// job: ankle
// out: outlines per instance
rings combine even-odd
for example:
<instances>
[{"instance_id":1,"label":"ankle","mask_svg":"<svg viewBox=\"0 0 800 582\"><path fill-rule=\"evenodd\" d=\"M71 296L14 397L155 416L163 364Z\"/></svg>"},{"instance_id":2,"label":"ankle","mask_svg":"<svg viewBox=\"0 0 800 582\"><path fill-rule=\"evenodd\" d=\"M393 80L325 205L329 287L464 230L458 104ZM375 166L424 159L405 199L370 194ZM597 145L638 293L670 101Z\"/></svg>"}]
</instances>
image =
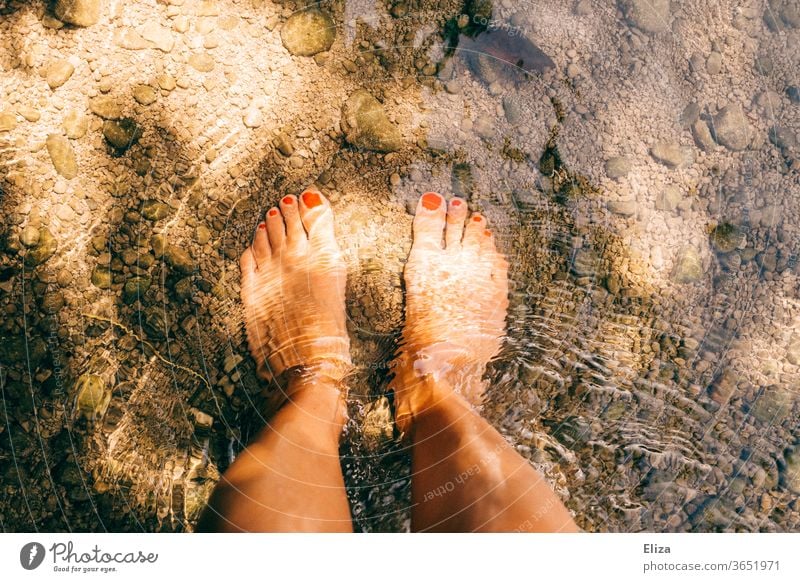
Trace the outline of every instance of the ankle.
<instances>
[{"instance_id":1,"label":"ankle","mask_svg":"<svg viewBox=\"0 0 800 582\"><path fill-rule=\"evenodd\" d=\"M394 390L395 416L395 423L405 438L411 435L416 425L422 420L426 418L436 417L438 413L453 406L470 406L454 389L448 378L429 373L422 373L407 362L401 361L395 371L395 376L390 387Z\"/></svg>"},{"instance_id":2,"label":"ankle","mask_svg":"<svg viewBox=\"0 0 800 582\"><path fill-rule=\"evenodd\" d=\"M338 436L347 419L346 388L342 381L322 375L299 375L290 379L286 390L288 402L310 415L323 421L328 421Z\"/></svg>"}]
</instances>

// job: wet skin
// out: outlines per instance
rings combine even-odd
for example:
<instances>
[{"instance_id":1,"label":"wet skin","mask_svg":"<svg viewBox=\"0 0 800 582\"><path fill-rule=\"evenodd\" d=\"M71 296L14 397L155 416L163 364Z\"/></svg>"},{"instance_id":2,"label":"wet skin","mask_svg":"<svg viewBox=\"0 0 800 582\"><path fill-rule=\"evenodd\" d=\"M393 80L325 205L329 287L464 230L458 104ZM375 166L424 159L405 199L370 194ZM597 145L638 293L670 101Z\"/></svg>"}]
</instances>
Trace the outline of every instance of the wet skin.
<instances>
[{"instance_id":1,"label":"wet skin","mask_svg":"<svg viewBox=\"0 0 800 582\"><path fill-rule=\"evenodd\" d=\"M412 227L414 240L405 273L407 293L406 323L394 367L395 418L412 453L412 528L416 531L577 531L572 517L544 480L477 412L484 389L482 377L486 364L501 348L508 302L507 262L498 251L483 215L468 215L466 202L455 197L448 203L437 193L426 193L420 198ZM338 454L339 439L345 419L346 376L350 363L344 300L345 270L334 234L333 213L327 200L317 190L308 190L299 197L285 196L277 208L270 209L241 260L243 297L249 347L264 380L291 369L286 403L221 478L197 527L201 531L353 531Z\"/></svg>"}]
</instances>

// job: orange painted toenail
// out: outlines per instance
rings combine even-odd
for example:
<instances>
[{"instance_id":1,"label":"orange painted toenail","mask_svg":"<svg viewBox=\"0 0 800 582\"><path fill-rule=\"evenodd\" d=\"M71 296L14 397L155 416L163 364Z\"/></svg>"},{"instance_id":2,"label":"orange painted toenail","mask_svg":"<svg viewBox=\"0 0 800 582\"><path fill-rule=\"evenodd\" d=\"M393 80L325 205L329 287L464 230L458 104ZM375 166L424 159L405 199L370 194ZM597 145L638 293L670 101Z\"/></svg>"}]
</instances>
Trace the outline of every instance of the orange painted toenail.
<instances>
[{"instance_id":1,"label":"orange painted toenail","mask_svg":"<svg viewBox=\"0 0 800 582\"><path fill-rule=\"evenodd\" d=\"M491 236L491 232L488 230L484 230L484 232L483 234L488 237Z\"/></svg>"},{"instance_id":2,"label":"orange painted toenail","mask_svg":"<svg viewBox=\"0 0 800 582\"><path fill-rule=\"evenodd\" d=\"M482 219L482 217L478 215L476 215L471 219L475 222L480 222Z\"/></svg>"},{"instance_id":3,"label":"orange painted toenail","mask_svg":"<svg viewBox=\"0 0 800 582\"><path fill-rule=\"evenodd\" d=\"M266 224L264 222L260 222L262 223L259 223L258 228L262 230L266 229Z\"/></svg>"},{"instance_id":4,"label":"orange painted toenail","mask_svg":"<svg viewBox=\"0 0 800 582\"><path fill-rule=\"evenodd\" d=\"M322 200L319 194L311 191L307 191L302 194L302 198L303 202L307 208L312 208L318 206L322 204Z\"/></svg>"},{"instance_id":5,"label":"orange painted toenail","mask_svg":"<svg viewBox=\"0 0 800 582\"><path fill-rule=\"evenodd\" d=\"M269 210L268 215L273 217L277 215L278 214L278 210L274 208Z\"/></svg>"},{"instance_id":6,"label":"orange painted toenail","mask_svg":"<svg viewBox=\"0 0 800 582\"><path fill-rule=\"evenodd\" d=\"M282 201L285 205L292 205L293 203L293 199L289 196L287 196L283 198Z\"/></svg>"},{"instance_id":7,"label":"orange painted toenail","mask_svg":"<svg viewBox=\"0 0 800 582\"><path fill-rule=\"evenodd\" d=\"M452 200L451 203L452 206L456 207L461 205L461 201L456 199L454 200Z\"/></svg>"},{"instance_id":8,"label":"orange painted toenail","mask_svg":"<svg viewBox=\"0 0 800 582\"><path fill-rule=\"evenodd\" d=\"M435 193L430 192L422 195L422 204L425 209L433 211L438 209L441 202L441 198Z\"/></svg>"}]
</instances>

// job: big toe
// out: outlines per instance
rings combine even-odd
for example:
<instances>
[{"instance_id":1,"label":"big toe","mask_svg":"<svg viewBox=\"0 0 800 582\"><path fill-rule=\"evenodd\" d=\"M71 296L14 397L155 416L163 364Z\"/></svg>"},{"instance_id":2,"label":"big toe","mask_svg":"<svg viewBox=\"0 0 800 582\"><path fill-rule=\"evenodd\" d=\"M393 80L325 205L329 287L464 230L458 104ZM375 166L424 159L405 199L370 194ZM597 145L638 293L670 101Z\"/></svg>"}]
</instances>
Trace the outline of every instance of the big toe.
<instances>
[{"instance_id":1,"label":"big toe","mask_svg":"<svg viewBox=\"0 0 800 582\"><path fill-rule=\"evenodd\" d=\"M334 249L338 248L335 240L334 217L329 201L317 190L309 187L299 198L299 210L301 219L307 233L309 242L312 246L323 249L327 248Z\"/></svg>"},{"instance_id":2,"label":"big toe","mask_svg":"<svg viewBox=\"0 0 800 582\"><path fill-rule=\"evenodd\" d=\"M428 192L421 197L418 203L413 224L413 249L441 249L446 217L446 206L443 199L438 193Z\"/></svg>"}]
</instances>

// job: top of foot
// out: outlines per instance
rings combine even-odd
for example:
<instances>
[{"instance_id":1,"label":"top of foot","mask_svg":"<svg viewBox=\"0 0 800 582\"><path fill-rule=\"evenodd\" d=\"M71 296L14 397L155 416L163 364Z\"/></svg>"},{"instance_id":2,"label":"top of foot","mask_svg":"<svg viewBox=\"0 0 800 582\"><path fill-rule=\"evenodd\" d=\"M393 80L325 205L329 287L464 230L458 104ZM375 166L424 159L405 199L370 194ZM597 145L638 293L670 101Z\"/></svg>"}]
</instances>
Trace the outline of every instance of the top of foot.
<instances>
[{"instance_id":1,"label":"top of foot","mask_svg":"<svg viewBox=\"0 0 800 582\"><path fill-rule=\"evenodd\" d=\"M454 198L447 203L438 193L426 193L419 200L413 224L413 244L405 270L406 296L406 321L400 359L418 375L428 375L445 380L476 406L479 402L484 388L480 379L487 364L500 350L504 334L508 299L507 261L496 249L494 237L488 229L485 217L476 213L468 216L467 205L462 199Z\"/></svg>"},{"instance_id":2,"label":"top of foot","mask_svg":"<svg viewBox=\"0 0 800 582\"><path fill-rule=\"evenodd\" d=\"M258 224L252 245L241 257L242 284L241 294L244 305L248 346L258 365L258 375L265 380L276 377L289 369L295 368L319 372L339 381L350 369L349 341L345 323L345 294L346 270L334 233L333 215L329 202L316 190L311 189L298 196L286 195L277 206L269 209L264 220Z\"/></svg>"}]
</instances>

